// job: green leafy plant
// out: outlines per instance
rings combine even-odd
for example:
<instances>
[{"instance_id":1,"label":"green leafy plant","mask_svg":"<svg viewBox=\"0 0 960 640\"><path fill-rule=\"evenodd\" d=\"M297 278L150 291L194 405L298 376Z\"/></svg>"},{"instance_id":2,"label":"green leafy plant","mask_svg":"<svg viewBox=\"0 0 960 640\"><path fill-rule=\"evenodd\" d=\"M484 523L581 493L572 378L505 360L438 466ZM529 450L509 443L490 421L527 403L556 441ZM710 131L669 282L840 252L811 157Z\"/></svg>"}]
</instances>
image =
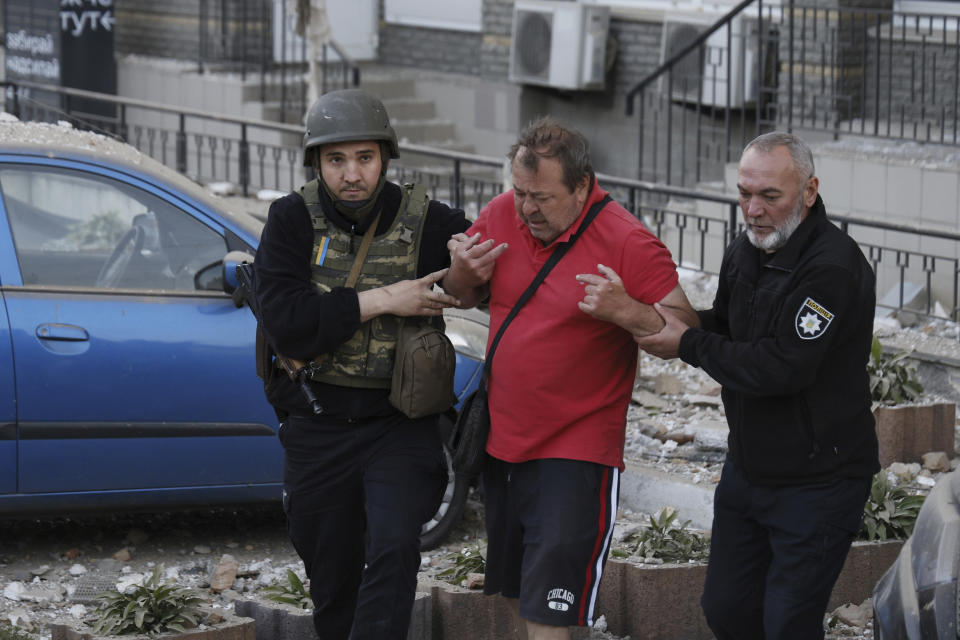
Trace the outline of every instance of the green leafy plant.
<instances>
[{"instance_id":1,"label":"green leafy plant","mask_svg":"<svg viewBox=\"0 0 960 640\"><path fill-rule=\"evenodd\" d=\"M92 630L99 635L143 634L155 635L169 631L183 632L187 629L197 626L201 605L204 601L195 590L178 586L171 581L162 579L162 566L157 566L149 577L140 585L125 593L115 591L99 594L98 619Z\"/></svg>"},{"instance_id":2,"label":"green leafy plant","mask_svg":"<svg viewBox=\"0 0 960 640\"><path fill-rule=\"evenodd\" d=\"M630 555L634 555L647 559L655 559L670 563L705 560L709 554L709 538L701 534L687 529L689 521L677 524L678 512L670 506L660 510L656 516L649 516L649 524L640 531L629 536L624 540Z\"/></svg>"},{"instance_id":3,"label":"green leafy plant","mask_svg":"<svg viewBox=\"0 0 960 640\"><path fill-rule=\"evenodd\" d=\"M0 623L0 640L35 640L35 636L13 625L5 623Z\"/></svg>"},{"instance_id":4,"label":"green leafy plant","mask_svg":"<svg viewBox=\"0 0 960 640\"><path fill-rule=\"evenodd\" d=\"M891 485L885 471L881 470L873 477L870 494L864 508L863 522L858 537L867 541L894 539L907 539L912 532L919 512L925 499L924 495L910 495L904 487Z\"/></svg>"},{"instance_id":5,"label":"green leafy plant","mask_svg":"<svg viewBox=\"0 0 960 640\"><path fill-rule=\"evenodd\" d=\"M910 354L906 352L900 352L891 356L885 355L878 337L874 334L872 343L870 360L867 365L870 381L870 390L873 401L888 404L897 404L916 400L923 392L923 387L917 378L915 362L908 360Z\"/></svg>"},{"instance_id":6,"label":"green leafy plant","mask_svg":"<svg viewBox=\"0 0 960 640\"><path fill-rule=\"evenodd\" d=\"M288 569L286 575L287 583L274 585L269 586L263 589L264 596L268 599L276 602L291 605L303 609L308 609L312 606L312 602L309 591L294 571Z\"/></svg>"},{"instance_id":7,"label":"green leafy plant","mask_svg":"<svg viewBox=\"0 0 960 640\"><path fill-rule=\"evenodd\" d=\"M453 566L439 573L438 577L453 584L459 584L471 573L481 573L485 572L485 561L480 544L478 543L471 548L463 548L459 552L448 555L448 559L453 562Z\"/></svg>"}]
</instances>

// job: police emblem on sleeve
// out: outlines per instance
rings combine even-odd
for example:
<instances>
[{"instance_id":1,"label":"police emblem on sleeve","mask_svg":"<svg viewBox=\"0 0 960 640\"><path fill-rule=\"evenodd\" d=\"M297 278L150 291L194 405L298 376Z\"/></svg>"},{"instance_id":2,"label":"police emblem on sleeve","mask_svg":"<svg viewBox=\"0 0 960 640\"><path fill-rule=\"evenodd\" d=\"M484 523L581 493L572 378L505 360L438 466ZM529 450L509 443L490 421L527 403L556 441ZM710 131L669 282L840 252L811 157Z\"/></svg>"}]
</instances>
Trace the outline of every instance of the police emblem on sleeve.
<instances>
[{"instance_id":1,"label":"police emblem on sleeve","mask_svg":"<svg viewBox=\"0 0 960 640\"><path fill-rule=\"evenodd\" d=\"M802 339L814 339L820 337L826 330L830 323L834 319L834 314L808 296L796 314L795 322L795 326L798 336Z\"/></svg>"}]
</instances>

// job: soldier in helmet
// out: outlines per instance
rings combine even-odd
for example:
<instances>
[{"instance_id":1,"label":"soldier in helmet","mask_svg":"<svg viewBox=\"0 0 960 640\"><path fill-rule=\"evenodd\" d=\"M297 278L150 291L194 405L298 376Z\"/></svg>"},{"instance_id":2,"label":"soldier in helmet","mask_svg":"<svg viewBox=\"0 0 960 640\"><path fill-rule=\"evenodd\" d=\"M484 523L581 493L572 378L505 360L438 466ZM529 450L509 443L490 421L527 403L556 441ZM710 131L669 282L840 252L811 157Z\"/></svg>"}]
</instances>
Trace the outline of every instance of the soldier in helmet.
<instances>
[{"instance_id":1,"label":"soldier in helmet","mask_svg":"<svg viewBox=\"0 0 960 640\"><path fill-rule=\"evenodd\" d=\"M382 102L363 91L351 89L326 93L308 111L303 163L315 170L316 178L271 205L255 261L263 330L282 355L311 363L311 387L323 411L315 415L287 376L275 368L265 380L266 393L281 419L280 438L285 451L283 504L291 540L309 576L316 631L322 640L405 639L415 593L421 526L436 510L446 479L436 416L408 419L387 400L400 317L437 316L458 300L436 289L449 267L448 239L469 227L463 212L427 198L424 187L394 184L386 180L389 159L398 157L398 141ZM361 263L356 257L369 229L366 257ZM347 286L350 271L359 268L354 284Z\"/></svg>"}]
</instances>

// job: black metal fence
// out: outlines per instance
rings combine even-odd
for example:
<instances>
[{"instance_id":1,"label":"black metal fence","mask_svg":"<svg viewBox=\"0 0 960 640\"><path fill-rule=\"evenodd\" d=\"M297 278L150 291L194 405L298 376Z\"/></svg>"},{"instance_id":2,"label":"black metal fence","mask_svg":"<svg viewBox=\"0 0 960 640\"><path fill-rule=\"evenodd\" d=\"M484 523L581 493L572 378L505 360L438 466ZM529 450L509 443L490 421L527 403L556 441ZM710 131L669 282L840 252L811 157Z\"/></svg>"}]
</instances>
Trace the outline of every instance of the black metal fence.
<instances>
[{"instance_id":1,"label":"black metal fence","mask_svg":"<svg viewBox=\"0 0 960 640\"><path fill-rule=\"evenodd\" d=\"M251 195L262 189L288 191L299 187L305 176L301 148L303 126L235 117L51 85L23 82L0 84L5 90L2 97L4 109L24 120L48 122L68 121L78 128L91 129L126 141L150 156L203 184L221 181L233 182L244 196ZM488 157L403 143L403 159L392 166L393 176L399 181L418 181L428 185L434 197L450 201L456 206L477 209L502 190L501 160ZM78 111L72 106L81 101L102 101L116 106L114 118ZM33 99L38 94L45 95L43 100ZM51 105L50 95L58 97Z\"/></svg>"},{"instance_id":2,"label":"black metal fence","mask_svg":"<svg viewBox=\"0 0 960 640\"><path fill-rule=\"evenodd\" d=\"M232 181L245 196L264 189L286 192L298 188L307 177L301 160L302 127L233 117L47 85L6 83L2 95L3 109L27 121L72 121L77 128L92 129L123 139L141 151L201 183ZM919 315L938 315L938 302L949 319L960 319L958 276L960 272L960 234L922 230L901 225L837 216L830 217L858 241L878 275L878 306L891 310L908 309ZM738 202L732 195L600 174L600 184L666 242L680 266L712 274L718 273L724 249L740 230ZM401 157L391 164L391 178L400 182L412 181L427 184L432 197L464 209L472 216L505 187L504 159L401 143ZM116 118L107 120L71 110L71 102L78 99L101 100L116 105ZM60 107L32 99L34 92L49 92L61 97ZM937 242L937 251L928 247Z\"/></svg>"},{"instance_id":3,"label":"black metal fence","mask_svg":"<svg viewBox=\"0 0 960 640\"><path fill-rule=\"evenodd\" d=\"M627 113L639 115L639 179L687 186L720 177L725 163L737 158L746 141L773 128L821 132L836 138L842 133L957 145L960 110L960 15L908 14L881 9L817 6L817 2L744 0L713 24L697 25L668 19L663 29L668 60L627 93Z\"/></svg>"}]
</instances>

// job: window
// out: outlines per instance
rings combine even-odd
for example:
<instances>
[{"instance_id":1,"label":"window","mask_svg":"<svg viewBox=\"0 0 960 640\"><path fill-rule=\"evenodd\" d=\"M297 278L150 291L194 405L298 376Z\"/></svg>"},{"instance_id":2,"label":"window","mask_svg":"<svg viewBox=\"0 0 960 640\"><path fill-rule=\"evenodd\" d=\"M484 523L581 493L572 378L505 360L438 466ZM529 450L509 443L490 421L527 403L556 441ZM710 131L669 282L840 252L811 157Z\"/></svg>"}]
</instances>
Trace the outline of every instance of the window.
<instances>
[{"instance_id":1,"label":"window","mask_svg":"<svg viewBox=\"0 0 960 640\"><path fill-rule=\"evenodd\" d=\"M203 268L220 261L227 251L224 238L189 214L152 194L118 181L77 171L45 167L0 165L0 185L24 284L109 288L155 289L188 291L196 290L195 276ZM215 289L222 284L208 279L199 288Z\"/></svg>"},{"instance_id":2,"label":"window","mask_svg":"<svg viewBox=\"0 0 960 640\"><path fill-rule=\"evenodd\" d=\"M895 12L911 14L932 14L937 16L941 16L945 15L954 16L960 15L960 7L955 0L895 0L893 8Z\"/></svg>"},{"instance_id":3,"label":"window","mask_svg":"<svg viewBox=\"0 0 960 640\"><path fill-rule=\"evenodd\" d=\"M384 13L386 22L418 27L478 32L482 31L482 0L385 0Z\"/></svg>"}]
</instances>

